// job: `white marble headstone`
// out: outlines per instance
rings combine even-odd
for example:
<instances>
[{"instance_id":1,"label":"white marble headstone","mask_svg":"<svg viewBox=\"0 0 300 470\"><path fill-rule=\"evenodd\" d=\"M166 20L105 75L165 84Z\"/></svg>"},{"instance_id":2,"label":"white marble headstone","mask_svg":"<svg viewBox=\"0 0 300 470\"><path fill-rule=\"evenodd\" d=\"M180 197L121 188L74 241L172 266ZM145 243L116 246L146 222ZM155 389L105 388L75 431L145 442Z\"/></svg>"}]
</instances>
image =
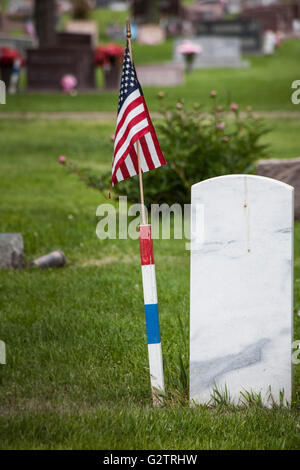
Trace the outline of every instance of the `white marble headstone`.
<instances>
[{"instance_id":1,"label":"white marble headstone","mask_svg":"<svg viewBox=\"0 0 300 470\"><path fill-rule=\"evenodd\" d=\"M223 394L226 389L233 401L238 404L243 399L240 392L260 394L265 405L271 405L273 400L278 403L284 392L284 402L291 402L292 382L291 348L293 332L293 188L286 184L266 177L247 175L228 175L207 180L192 186L190 312L190 401L197 403L208 403L215 388Z\"/></svg>"}]
</instances>

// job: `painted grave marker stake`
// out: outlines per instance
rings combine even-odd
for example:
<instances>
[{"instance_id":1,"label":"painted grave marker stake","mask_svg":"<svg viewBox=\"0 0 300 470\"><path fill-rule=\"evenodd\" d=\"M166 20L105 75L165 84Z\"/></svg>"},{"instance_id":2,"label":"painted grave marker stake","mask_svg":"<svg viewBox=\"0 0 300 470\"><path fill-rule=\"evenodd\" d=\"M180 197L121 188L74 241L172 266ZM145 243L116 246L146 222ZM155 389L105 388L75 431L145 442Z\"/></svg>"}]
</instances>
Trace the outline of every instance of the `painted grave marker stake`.
<instances>
[{"instance_id":1,"label":"painted grave marker stake","mask_svg":"<svg viewBox=\"0 0 300 470\"><path fill-rule=\"evenodd\" d=\"M151 233L151 226L146 224L143 183L142 174L160 167L166 163L159 145L154 127L151 120L140 84L137 77L132 57L130 21L127 21L127 43L124 56L119 97L117 122L114 140L114 154L112 168L112 186L128 178L138 175L139 183L141 208L142 224L139 228L140 245L146 323L152 400L154 405L159 405L159 396L164 390L163 366L158 313L155 271Z\"/></svg>"}]
</instances>

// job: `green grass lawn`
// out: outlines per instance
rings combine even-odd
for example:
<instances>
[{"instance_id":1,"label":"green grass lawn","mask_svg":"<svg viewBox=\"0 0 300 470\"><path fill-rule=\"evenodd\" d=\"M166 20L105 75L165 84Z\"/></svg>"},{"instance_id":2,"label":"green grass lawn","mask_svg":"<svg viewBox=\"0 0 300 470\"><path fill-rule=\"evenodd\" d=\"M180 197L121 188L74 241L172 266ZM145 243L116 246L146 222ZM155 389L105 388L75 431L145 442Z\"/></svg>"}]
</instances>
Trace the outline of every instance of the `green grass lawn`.
<instances>
[{"instance_id":1,"label":"green grass lawn","mask_svg":"<svg viewBox=\"0 0 300 470\"><path fill-rule=\"evenodd\" d=\"M221 103L235 101L243 107L250 105L256 110L265 110L274 111L282 110L299 111L300 107L292 104L291 99L292 90L291 85L294 80L299 79L300 73L299 61L300 47L300 40L288 40L277 51L274 57L257 57L247 58L251 63L250 68L232 69L214 69L196 70L185 78L185 85L165 88L167 102L172 104L180 98L184 99L186 104L191 105L196 101L206 109L209 105L209 94L212 89L218 90ZM52 112L63 111L116 111L118 92L101 92L97 94L80 94L76 97L72 97L61 94L48 95L44 94L20 94L7 97L7 105L1 107L1 112L20 111ZM172 55L172 41L168 40L165 44L158 46L133 45L136 64L171 61ZM145 87L144 91L150 111L158 110L160 105L156 95L161 88L153 87ZM99 83L101 83L101 70L99 73Z\"/></svg>"},{"instance_id":2,"label":"green grass lawn","mask_svg":"<svg viewBox=\"0 0 300 470\"><path fill-rule=\"evenodd\" d=\"M278 408L268 409L253 405L244 409L227 406L189 408L187 401L188 346L189 336L189 257L184 240L155 240L155 250L162 342L164 356L167 397L164 407L153 410L151 402L138 240L98 240L95 233L97 221L95 213L98 205L107 201L106 196L87 188L73 175L67 175L64 168L56 162L61 153L82 165L88 165L100 172L111 165L112 145L109 139L114 127L114 122L82 121L2 121L0 126L1 170L0 174L1 204L0 232L22 232L25 243L26 262L57 248L63 249L67 258L67 266L62 269L41 271L29 268L17 271L0 270L0 339L7 343L7 365L0 365L0 448L76 449L295 449L300 447L300 365L294 367L294 397L291 409ZM297 132L300 120L268 121L277 128L266 138L271 143L270 156L291 157L299 155ZM300 318L296 315L300 307L300 223L295 226L295 339L300 339Z\"/></svg>"}]
</instances>

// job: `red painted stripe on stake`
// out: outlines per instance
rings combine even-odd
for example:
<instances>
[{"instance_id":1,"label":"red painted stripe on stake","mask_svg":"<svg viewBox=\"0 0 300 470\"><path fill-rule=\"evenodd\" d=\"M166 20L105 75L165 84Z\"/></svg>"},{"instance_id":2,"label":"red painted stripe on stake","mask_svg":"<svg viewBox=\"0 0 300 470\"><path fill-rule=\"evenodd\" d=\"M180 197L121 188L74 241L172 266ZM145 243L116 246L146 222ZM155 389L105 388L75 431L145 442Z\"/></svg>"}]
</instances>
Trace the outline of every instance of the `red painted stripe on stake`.
<instances>
[{"instance_id":1,"label":"red painted stripe on stake","mask_svg":"<svg viewBox=\"0 0 300 470\"><path fill-rule=\"evenodd\" d=\"M151 231L151 225L140 225L139 228L140 251L141 259L141 264L144 265L150 265L154 264L153 246L152 242Z\"/></svg>"}]
</instances>

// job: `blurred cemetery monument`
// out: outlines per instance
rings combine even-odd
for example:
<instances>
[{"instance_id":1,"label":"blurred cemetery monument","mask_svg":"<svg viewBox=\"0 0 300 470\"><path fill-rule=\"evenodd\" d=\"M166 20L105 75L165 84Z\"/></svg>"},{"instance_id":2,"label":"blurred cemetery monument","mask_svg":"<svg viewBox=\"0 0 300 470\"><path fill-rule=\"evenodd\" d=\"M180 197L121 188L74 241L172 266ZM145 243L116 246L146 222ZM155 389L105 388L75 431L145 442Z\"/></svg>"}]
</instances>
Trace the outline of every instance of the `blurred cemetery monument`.
<instances>
[{"instance_id":1,"label":"blurred cemetery monument","mask_svg":"<svg viewBox=\"0 0 300 470\"><path fill-rule=\"evenodd\" d=\"M269 159L259 160L257 166L256 174L263 176L276 179L290 185L294 187L295 193L294 210L295 220L300 221L300 158L278 159Z\"/></svg>"},{"instance_id":2,"label":"blurred cemetery monument","mask_svg":"<svg viewBox=\"0 0 300 470\"><path fill-rule=\"evenodd\" d=\"M216 37L227 37L231 38L234 37L239 39L241 43L241 52L245 54L254 53L258 53L261 51L262 41L262 31L260 22L254 18L253 19L245 18L237 18L239 19L229 20L205 21L200 21L195 24L195 27L197 36L205 37L209 36Z\"/></svg>"},{"instance_id":3,"label":"blurred cemetery monument","mask_svg":"<svg viewBox=\"0 0 300 470\"><path fill-rule=\"evenodd\" d=\"M249 54L257 54L262 51L263 39L264 33L270 31L287 35L292 35L295 31L296 25L300 30L300 0L295 0L294 2L278 4L270 1L266 2L259 0L244 1L240 0L229 0L223 3L216 0L203 0L184 8L183 16L185 20L191 24L194 32L198 36L240 37L242 46L242 53ZM227 19L226 14L234 15L235 19Z\"/></svg>"},{"instance_id":4,"label":"blurred cemetery monument","mask_svg":"<svg viewBox=\"0 0 300 470\"><path fill-rule=\"evenodd\" d=\"M240 18L254 19L260 22L263 31L271 30L274 32L282 32L287 34L293 32L293 24L294 20L300 20L300 1L297 1L284 4L273 4L266 6L262 5L256 6L254 1L252 4L248 3L249 7L244 8L240 15Z\"/></svg>"},{"instance_id":5,"label":"blurred cemetery monument","mask_svg":"<svg viewBox=\"0 0 300 470\"><path fill-rule=\"evenodd\" d=\"M65 28L67 33L87 34L92 36L92 43L93 47L96 47L98 43L99 31L97 22L89 19L89 3L87 3L87 0L73 0L73 19L69 20L66 24Z\"/></svg>"},{"instance_id":6,"label":"blurred cemetery monument","mask_svg":"<svg viewBox=\"0 0 300 470\"><path fill-rule=\"evenodd\" d=\"M166 36L172 36L177 34L181 29L181 20L180 15L182 15L183 9L180 0L154 1L133 0L131 10L134 21L138 26L137 42L143 44L154 45L159 44L165 41ZM174 62L156 65L137 65L137 73L142 86L175 86L182 85L184 81L183 69L180 64Z\"/></svg>"},{"instance_id":7,"label":"blurred cemetery monument","mask_svg":"<svg viewBox=\"0 0 300 470\"><path fill-rule=\"evenodd\" d=\"M201 54L195 56L193 68L212 68L219 67L226 68L245 67L249 65L249 62L241 60L241 43L240 38L236 37L214 36L204 36L200 38L193 37L188 39L191 43L198 45L202 48ZM181 64L181 66L184 66L184 57L178 50L179 46L185 42L187 38L182 38L174 41L174 48L173 55L175 63Z\"/></svg>"},{"instance_id":8,"label":"blurred cemetery monument","mask_svg":"<svg viewBox=\"0 0 300 470\"><path fill-rule=\"evenodd\" d=\"M56 31L56 27L58 19L58 14L55 0L35 0L34 9L34 13L39 46L35 49L29 49L27 52L27 81L29 90L56 90L61 89L61 80L64 75L71 74L75 76L78 82L77 88L83 90L95 89L95 71L93 45L93 39L91 34L67 33L69 32L59 33Z\"/></svg>"},{"instance_id":9,"label":"blurred cemetery monument","mask_svg":"<svg viewBox=\"0 0 300 470\"><path fill-rule=\"evenodd\" d=\"M34 47L36 43L35 39L31 33L30 35L27 29L27 25L24 19L32 14L32 1L25 1L21 4L19 4L19 10L12 8L6 9L4 8L5 2L2 0L0 2L0 48L4 47L16 49L24 56L26 55L26 50L31 47ZM22 34L15 34L19 29ZM8 5L15 7L13 2Z\"/></svg>"},{"instance_id":10,"label":"blurred cemetery monument","mask_svg":"<svg viewBox=\"0 0 300 470\"><path fill-rule=\"evenodd\" d=\"M182 85L184 82L183 69L181 65L170 63L172 64L144 65L136 66L137 75L142 86L175 86Z\"/></svg>"}]
</instances>

